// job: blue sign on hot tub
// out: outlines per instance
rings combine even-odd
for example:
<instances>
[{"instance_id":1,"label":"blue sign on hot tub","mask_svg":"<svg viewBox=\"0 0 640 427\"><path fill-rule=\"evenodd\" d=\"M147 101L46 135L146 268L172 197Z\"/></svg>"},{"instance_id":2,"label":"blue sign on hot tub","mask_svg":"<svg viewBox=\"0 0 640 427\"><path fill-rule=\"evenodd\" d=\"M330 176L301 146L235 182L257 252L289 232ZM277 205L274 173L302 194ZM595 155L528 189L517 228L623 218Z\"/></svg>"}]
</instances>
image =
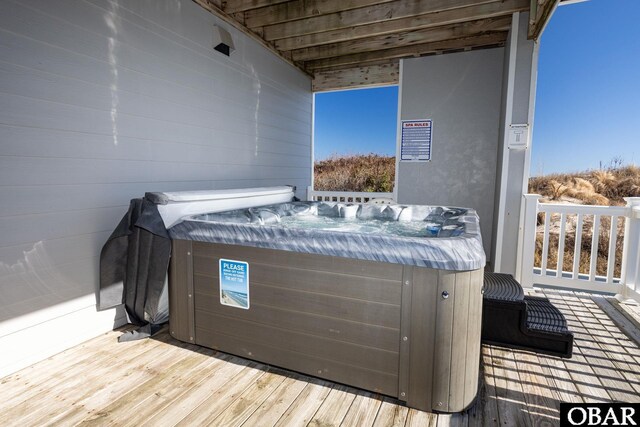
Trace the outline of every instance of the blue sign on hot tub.
<instances>
[{"instance_id":1,"label":"blue sign on hot tub","mask_svg":"<svg viewBox=\"0 0 640 427\"><path fill-rule=\"evenodd\" d=\"M219 259L220 304L245 309L249 309L249 266L247 262L224 259Z\"/></svg>"}]
</instances>

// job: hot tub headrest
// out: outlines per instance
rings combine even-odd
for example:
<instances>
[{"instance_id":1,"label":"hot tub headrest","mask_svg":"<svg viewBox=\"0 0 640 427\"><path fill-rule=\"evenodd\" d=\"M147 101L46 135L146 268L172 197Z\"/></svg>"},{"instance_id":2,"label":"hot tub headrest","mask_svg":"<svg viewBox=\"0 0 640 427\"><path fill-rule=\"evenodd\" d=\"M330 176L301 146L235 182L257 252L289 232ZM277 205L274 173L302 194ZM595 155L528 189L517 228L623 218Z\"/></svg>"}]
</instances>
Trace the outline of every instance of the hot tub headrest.
<instances>
[{"instance_id":1,"label":"hot tub headrest","mask_svg":"<svg viewBox=\"0 0 640 427\"><path fill-rule=\"evenodd\" d=\"M285 202L289 202L294 199L295 187L288 186L272 187L194 191L168 192L149 192L145 193L145 199L157 205L158 210L167 229L182 221L183 217L211 212L217 212Z\"/></svg>"},{"instance_id":2,"label":"hot tub headrest","mask_svg":"<svg viewBox=\"0 0 640 427\"><path fill-rule=\"evenodd\" d=\"M173 192L145 192L145 199L157 205L166 205L172 203L182 203L241 198L285 194L289 193L293 195L296 187L290 186L281 186L277 187L266 187L235 189L213 190L183 191Z\"/></svg>"}]
</instances>

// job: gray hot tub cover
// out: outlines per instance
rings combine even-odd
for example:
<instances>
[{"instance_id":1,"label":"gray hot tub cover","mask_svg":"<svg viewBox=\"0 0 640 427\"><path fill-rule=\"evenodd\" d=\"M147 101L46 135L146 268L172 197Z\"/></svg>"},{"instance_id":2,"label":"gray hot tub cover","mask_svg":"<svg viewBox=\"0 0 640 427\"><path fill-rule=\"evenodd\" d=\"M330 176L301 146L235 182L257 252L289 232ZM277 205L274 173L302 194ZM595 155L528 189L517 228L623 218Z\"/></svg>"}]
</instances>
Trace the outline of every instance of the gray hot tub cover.
<instances>
[{"instance_id":1,"label":"gray hot tub cover","mask_svg":"<svg viewBox=\"0 0 640 427\"><path fill-rule=\"evenodd\" d=\"M129 209L102 248L100 260L100 289L97 309L103 310L124 304L129 322L139 326L138 330L122 335L118 340L125 341L152 335L168 320L168 306L167 271L171 250L171 242L155 204L143 198L131 200Z\"/></svg>"},{"instance_id":2,"label":"gray hot tub cover","mask_svg":"<svg viewBox=\"0 0 640 427\"><path fill-rule=\"evenodd\" d=\"M484 267L486 259L482 244L478 216L473 209L425 206L370 205L318 202L293 202L247 209L193 216L169 229L170 238L257 247L360 259L458 271L474 270ZM311 215L396 221L411 220L440 225L437 237L410 237L358 232L283 227L278 224L283 216Z\"/></svg>"}]
</instances>

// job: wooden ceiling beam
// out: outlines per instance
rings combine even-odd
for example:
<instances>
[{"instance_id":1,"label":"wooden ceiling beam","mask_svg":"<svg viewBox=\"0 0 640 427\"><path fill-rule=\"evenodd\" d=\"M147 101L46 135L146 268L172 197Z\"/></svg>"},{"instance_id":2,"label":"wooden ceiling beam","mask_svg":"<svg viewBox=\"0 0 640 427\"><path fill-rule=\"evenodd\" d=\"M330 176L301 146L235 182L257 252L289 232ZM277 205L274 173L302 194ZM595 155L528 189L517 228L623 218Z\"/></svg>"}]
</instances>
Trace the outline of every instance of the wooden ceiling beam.
<instances>
[{"instance_id":1,"label":"wooden ceiling beam","mask_svg":"<svg viewBox=\"0 0 640 427\"><path fill-rule=\"evenodd\" d=\"M508 31L501 31L486 34L450 40L445 40L415 45L406 46L369 52L365 52L341 56L310 61L304 63L305 68L311 72L316 73L320 71L325 71L349 65L356 66L360 66L384 60L388 60L411 57L415 57L442 52L471 48L486 47L500 45L504 43L507 37Z\"/></svg>"},{"instance_id":2,"label":"wooden ceiling beam","mask_svg":"<svg viewBox=\"0 0 640 427\"><path fill-rule=\"evenodd\" d=\"M404 31L408 28L414 30L431 28L444 25L454 24L476 19L485 19L508 15L528 9L530 0L497 0L493 2L425 14L352 27L276 40L275 47L279 50L284 51L352 40L368 37L384 35Z\"/></svg>"},{"instance_id":3,"label":"wooden ceiling beam","mask_svg":"<svg viewBox=\"0 0 640 427\"><path fill-rule=\"evenodd\" d=\"M397 0L291 0L291 1L257 9L248 10L245 15L246 25L250 28L254 28L316 16L347 11L364 7L392 2L397 2Z\"/></svg>"},{"instance_id":4,"label":"wooden ceiling beam","mask_svg":"<svg viewBox=\"0 0 640 427\"><path fill-rule=\"evenodd\" d=\"M262 28L264 38L269 41L303 35L375 23L389 20L409 17L437 12L485 3L490 3L496 0L397 0L392 2L350 10L348 13L332 13L271 25L267 25Z\"/></svg>"},{"instance_id":5,"label":"wooden ceiling beam","mask_svg":"<svg viewBox=\"0 0 640 427\"><path fill-rule=\"evenodd\" d=\"M492 18L414 31L408 31L381 36L366 38L338 43L300 49L291 50L292 61L307 61L353 54L389 48L414 45L467 37L493 31L509 30L511 23L511 16Z\"/></svg>"},{"instance_id":6,"label":"wooden ceiling beam","mask_svg":"<svg viewBox=\"0 0 640 427\"><path fill-rule=\"evenodd\" d=\"M316 73L312 82L312 90L315 92L335 90L360 87L372 87L376 86L398 84L399 78L399 61L395 60L393 62L381 65L375 65L351 68L342 70L335 70Z\"/></svg>"},{"instance_id":7,"label":"wooden ceiling beam","mask_svg":"<svg viewBox=\"0 0 640 427\"><path fill-rule=\"evenodd\" d=\"M538 39L559 3L559 0L531 0L530 14L528 30L528 39L538 40Z\"/></svg>"},{"instance_id":8,"label":"wooden ceiling beam","mask_svg":"<svg viewBox=\"0 0 640 427\"><path fill-rule=\"evenodd\" d=\"M247 11L247 10L259 8L286 2L290 0L222 0L221 7L225 12L230 14L235 13Z\"/></svg>"}]
</instances>

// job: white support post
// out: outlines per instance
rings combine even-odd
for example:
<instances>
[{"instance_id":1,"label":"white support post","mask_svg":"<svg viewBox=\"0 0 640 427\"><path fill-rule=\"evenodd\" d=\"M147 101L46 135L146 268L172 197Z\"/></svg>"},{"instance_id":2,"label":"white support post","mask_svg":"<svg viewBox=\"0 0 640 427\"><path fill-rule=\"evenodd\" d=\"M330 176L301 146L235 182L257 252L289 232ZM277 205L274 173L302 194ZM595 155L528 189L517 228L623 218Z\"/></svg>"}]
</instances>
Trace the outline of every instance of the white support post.
<instances>
[{"instance_id":1,"label":"white support post","mask_svg":"<svg viewBox=\"0 0 640 427\"><path fill-rule=\"evenodd\" d=\"M626 219L622 260L622 269L621 274L623 285L623 297L626 298L630 297L640 301L640 197L629 197L625 199L629 213Z\"/></svg>"},{"instance_id":2,"label":"white support post","mask_svg":"<svg viewBox=\"0 0 640 427\"><path fill-rule=\"evenodd\" d=\"M524 288L529 288L533 287L533 271L537 223L538 201L542 196L535 194L525 194L523 197L524 221L523 222L522 239L519 239L518 246L518 261L516 271L516 278Z\"/></svg>"},{"instance_id":3,"label":"white support post","mask_svg":"<svg viewBox=\"0 0 640 427\"><path fill-rule=\"evenodd\" d=\"M516 277L521 275L519 271L521 260L516 258L521 241L524 228L524 216L521 196L528 192L532 129L534 116L538 54L538 43L527 39L528 12L513 13L510 33L505 54L508 59L506 73L502 79L506 79L503 96L503 112L500 132L502 139L500 140L499 163L496 204L494 213L495 221L493 233L494 243L492 257L493 271L504 273L512 273ZM509 140L512 125L520 125L528 124L528 138L529 143L527 147L510 147Z\"/></svg>"}]
</instances>

